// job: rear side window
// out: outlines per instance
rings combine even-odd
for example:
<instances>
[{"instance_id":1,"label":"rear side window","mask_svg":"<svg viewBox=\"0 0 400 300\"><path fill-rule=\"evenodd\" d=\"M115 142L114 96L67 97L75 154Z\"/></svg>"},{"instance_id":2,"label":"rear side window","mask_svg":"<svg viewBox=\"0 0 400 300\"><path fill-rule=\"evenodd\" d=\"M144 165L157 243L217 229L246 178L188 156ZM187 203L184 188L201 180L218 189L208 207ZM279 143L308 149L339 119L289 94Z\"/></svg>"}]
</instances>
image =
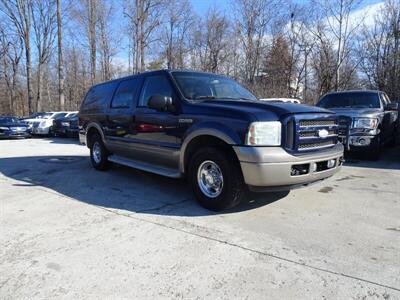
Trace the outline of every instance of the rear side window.
<instances>
[{"instance_id":1,"label":"rear side window","mask_svg":"<svg viewBox=\"0 0 400 300\"><path fill-rule=\"evenodd\" d=\"M138 106L142 107L146 107L150 97L155 95L168 96L174 98L174 94L173 89L168 79L165 75L158 75L154 76L146 77L143 87Z\"/></svg>"},{"instance_id":2,"label":"rear side window","mask_svg":"<svg viewBox=\"0 0 400 300\"><path fill-rule=\"evenodd\" d=\"M92 87L88 93L83 104L83 110L94 110L103 109L107 107L109 103L115 88L115 82L111 82L107 83Z\"/></svg>"},{"instance_id":3,"label":"rear side window","mask_svg":"<svg viewBox=\"0 0 400 300\"><path fill-rule=\"evenodd\" d=\"M116 91L113 99L111 105L112 108L129 108L131 107L136 95L140 85L140 79L138 78L135 78L127 80L120 82L120 83Z\"/></svg>"}]
</instances>

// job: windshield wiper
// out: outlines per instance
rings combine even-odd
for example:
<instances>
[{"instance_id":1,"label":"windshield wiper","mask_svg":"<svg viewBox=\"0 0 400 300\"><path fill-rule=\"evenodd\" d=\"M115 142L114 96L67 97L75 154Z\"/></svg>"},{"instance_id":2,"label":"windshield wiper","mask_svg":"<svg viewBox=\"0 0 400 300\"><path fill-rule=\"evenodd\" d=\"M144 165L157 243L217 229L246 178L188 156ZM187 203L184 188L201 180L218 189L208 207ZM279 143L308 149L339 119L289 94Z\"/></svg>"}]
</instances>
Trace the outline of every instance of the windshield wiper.
<instances>
[{"instance_id":1,"label":"windshield wiper","mask_svg":"<svg viewBox=\"0 0 400 300\"><path fill-rule=\"evenodd\" d=\"M210 99L216 99L216 97L214 96L199 96L193 99L195 99L195 100Z\"/></svg>"}]
</instances>

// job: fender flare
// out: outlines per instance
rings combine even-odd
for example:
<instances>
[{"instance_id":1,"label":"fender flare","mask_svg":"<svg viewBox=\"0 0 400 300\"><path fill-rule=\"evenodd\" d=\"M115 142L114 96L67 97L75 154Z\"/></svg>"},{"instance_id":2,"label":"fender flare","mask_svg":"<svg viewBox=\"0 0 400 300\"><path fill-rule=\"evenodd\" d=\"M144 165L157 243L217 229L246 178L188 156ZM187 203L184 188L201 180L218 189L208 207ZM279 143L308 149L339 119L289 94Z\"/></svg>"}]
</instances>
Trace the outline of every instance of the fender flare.
<instances>
[{"instance_id":1,"label":"fender flare","mask_svg":"<svg viewBox=\"0 0 400 300\"><path fill-rule=\"evenodd\" d=\"M223 141L229 145L237 145L242 143L237 133L233 132L230 128L224 125L219 123L210 122L206 122L196 126L192 129L184 136L183 141L180 152L179 165L180 172L183 174L185 171L185 157L188 145L196 138L200 136L211 136L219 139Z\"/></svg>"},{"instance_id":2,"label":"fender flare","mask_svg":"<svg viewBox=\"0 0 400 300\"><path fill-rule=\"evenodd\" d=\"M90 122L86 127L85 133L86 145L88 145L89 147L88 134L89 130L93 128L94 128L99 132L101 137L104 143L105 141L105 139L103 131L101 127L98 123L94 122Z\"/></svg>"}]
</instances>

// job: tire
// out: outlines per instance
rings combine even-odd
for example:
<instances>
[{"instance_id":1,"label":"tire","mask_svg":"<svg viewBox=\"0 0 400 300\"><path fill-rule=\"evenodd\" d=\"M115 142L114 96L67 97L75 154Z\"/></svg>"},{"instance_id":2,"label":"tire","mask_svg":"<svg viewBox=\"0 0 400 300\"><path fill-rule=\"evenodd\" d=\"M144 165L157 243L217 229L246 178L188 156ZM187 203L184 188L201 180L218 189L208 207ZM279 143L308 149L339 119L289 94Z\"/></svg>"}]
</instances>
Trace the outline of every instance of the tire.
<instances>
[{"instance_id":1,"label":"tire","mask_svg":"<svg viewBox=\"0 0 400 300\"><path fill-rule=\"evenodd\" d=\"M241 199L245 192L245 186L240 166L236 159L228 151L224 151L218 148L207 147L199 150L193 155L189 162L189 179L191 183L193 191L199 204L208 210L219 211L230 208L240 203ZM214 186L208 190L207 187Z\"/></svg>"},{"instance_id":2,"label":"tire","mask_svg":"<svg viewBox=\"0 0 400 300\"><path fill-rule=\"evenodd\" d=\"M378 161L381 153L381 135L379 134L376 138L375 142L368 151L367 156L368 159L376 161L377 159Z\"/></svg>"},{"instance_id":3,"label":"tire","mask_svg":"<svg viewBox=\"0 0 400 300\"><path fill-rule=\"evenodd\" d=\"M90 152L90 156L91 162L94 168L101 171L109 169L110 163L108 160L109 153L107 149L106 149L102 140L99 134L98 135L97 133L92 136L91 141Z\"/></svg>"}]
</instances>

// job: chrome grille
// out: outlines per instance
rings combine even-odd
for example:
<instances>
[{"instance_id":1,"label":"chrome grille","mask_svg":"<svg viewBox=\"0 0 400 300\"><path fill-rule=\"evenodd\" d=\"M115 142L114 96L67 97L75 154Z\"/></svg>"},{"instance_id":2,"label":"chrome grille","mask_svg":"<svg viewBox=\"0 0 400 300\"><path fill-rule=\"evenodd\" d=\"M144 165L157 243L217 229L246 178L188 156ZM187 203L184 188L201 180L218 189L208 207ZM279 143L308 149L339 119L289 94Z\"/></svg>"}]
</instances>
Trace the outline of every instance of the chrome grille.
<instances>
[{"instance_id":1,"label":"chrome grille","mask_svg":"<svg viewBox=\"0 0 400 300\"><path fill-rule=\"evenodd\" d=\"M332 140L324 142L310 143L304 144L300 144L298 148L300 150L306 150L317 149L329 147L334 146L336 143Z\"/></svg>"},{"instance_id":2,"label":"chrome grille","mask_svg":"<svg viewBox=\"0 0 400 300\"><path fill-rule=\"evenodd\" d=\"M334 120L301 120L299 124L301 127L316 126L331 126L336 125L336 121Z\"/></svg>"},{"instance_id":3,"label":"chrome grille","mask_svg":"<svg viewBox=\"0 0 400 300\"><path fill-rule=\"evenodd\" d=\"M317 117L311 119L309 116L304 116L300 115L296 116L296 133L294 149L300 152L304 151L321 149L331 147L337 144L338 140L338 124L337 120L335 116L322 114Z\"/></svg>"},{"instance_id":4,"label":"chrome grille","mask_svg":"<svg viewBox=\"0 0 400 300\"><path fill-rule=\"evenodd\" d=\"M300 132L299 135L300 138L305 138L314 137L319 138L318 133L318 131L309 131L307 132ZM337 134L335 130L328 130L328 136L336 136Z\"/></svg>"},{"instance_id":5,"label":"chrome grille","mask_svg":"<svg viewBox=\"0 0 400 300\"><path fill-rule=\"evenodd\" d=\"M341 116L339 116L338 119L338 124L339 126L338 131L338 135L342 137L343 137L347 136L348 130L351 125L352 119L351 117Z\"/></svg>"}]
</instances>

